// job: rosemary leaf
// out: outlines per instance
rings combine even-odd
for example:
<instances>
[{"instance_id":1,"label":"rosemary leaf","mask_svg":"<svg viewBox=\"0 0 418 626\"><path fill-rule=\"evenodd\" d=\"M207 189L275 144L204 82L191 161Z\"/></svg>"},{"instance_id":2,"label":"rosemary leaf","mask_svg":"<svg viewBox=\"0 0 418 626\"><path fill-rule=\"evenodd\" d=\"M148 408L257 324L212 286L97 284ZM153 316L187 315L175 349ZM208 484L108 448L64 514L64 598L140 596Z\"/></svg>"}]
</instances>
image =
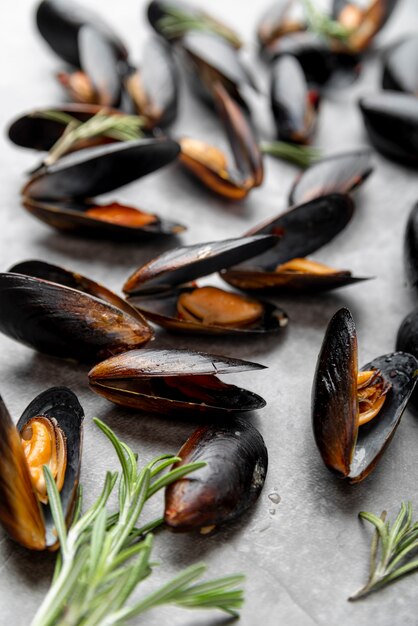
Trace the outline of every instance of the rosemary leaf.
<instances>
[{"instance_id":1,"label":"rosemary leaf","mask_svg":"<svg viewBox=\"0 0 418 626\"><path fill-rule=\"evenodd\" d=\"M302 0L304 7L306 16L308 23L308 27L314 32L319 35L327 38L336 39L343 43L347 42L353 31L352 29L348 29L336 20L334 20L328 15L316 7L313 0Z\"/></svg>"},{"instance_id":2,"label":"rosemary leaf","mask_svg":"<svg viewBox=\"0 0 418 626\"><path fill-rule=\"evenodd\" d=\"M276 158L290 162L302 168L307 168L315 161L322 157L318 149L307 146L298 145L280 141L273 141L271 142L262 142L260 145L260 149L263 154L267 154Z\"/></svg>"}]
</instances>

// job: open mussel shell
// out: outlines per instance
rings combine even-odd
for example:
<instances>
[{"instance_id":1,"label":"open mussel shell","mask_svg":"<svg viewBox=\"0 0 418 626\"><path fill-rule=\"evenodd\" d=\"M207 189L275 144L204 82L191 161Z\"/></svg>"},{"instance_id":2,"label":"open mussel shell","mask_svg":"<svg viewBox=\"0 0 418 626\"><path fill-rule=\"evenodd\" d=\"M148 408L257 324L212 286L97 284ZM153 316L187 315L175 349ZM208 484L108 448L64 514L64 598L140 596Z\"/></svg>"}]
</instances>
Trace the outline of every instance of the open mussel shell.
<instances>
[{"instance_id":1,"label":"open mussel shell","mask_svg":"<svg viewBox=\"0 0 418 626\"><path fill-rule=\"evenodd\" d=\"M160 293L164 291L168 291L173 287L184 284L199 277L205 276L229 266L262 253L277 243L277 236L254 236L210 242L175 248L164 253L137 270L128 278L123 287L123 292L129 295Z\"/></svg>"},{"instance_id":2,"label":"open mussel shell","mask_svg":"<svg viewBox=\"0 0 418 626\"><path fill-rule=\"evenodd\" d=\"M387 52L385 56L382 83L383 88L387 90L399 91L418 96L418 35L413 35L401 41Z\"/></svg>"},{"instance_id":3,"label":"open mussel shell","mask_svg":"<svg viewBox=\"0 0 418 626\"><path fill-rule=\"evenodd\" d=\"M418 166L418 99L412 95L387 91L360 99L359 105L370 141L375 149L389 158L414 167Z\"/></svg>"},{"instance_id":4,"label":"open mussel shell","mask_svg":"<svg viewBox=\"0 0 418 626\"><path fill-rule=\"evenodd\" d=\"M235 418L231 424L204 426L197 429L184 444L178 455L182 459L173 467L179 467L190 462L206 462L205 466L193 472L193 476L179 479L167 487L165 495L165 521L171 528L181 531L200 529L204 532L237 518L253 505L259 496L264 484L268 463L268 454L263 438L257 429L247 420Z\"/></svg>"},{"instance_id":5,"label":"open mussel shell","mask_svg":"<svg viewBox=\"0 0 418 626\"><path fill-rule=\"evenodd\" d=\"M296 57L289 55L284 55L273 61L271 69L271 87L270 92L271 106L275 122L278 140L300 144L306 144L310 143L316 124L317 112L319 104L319 97L317 93L308 89L304 73Z\"/></svg>"},{"instance_id":6,"label":"open mussel shell","mask_svg":"<svg viewBox=\"0 0 418 626\"><path fill-rule=\"evenodd\" d=\"M334 0L332 7L332 17L351 32L343 43L343 45L353 52L362 52L370 46L375 36L383 27L390 17L399 0L369 0L368 3L362 3L350 0Z\"/></svg>"},{"instance_id":7,"label":"open mussel shell","mask_svg":"<svg viewBox=\"0 0 418 626\"><path fill-rule=\"evenodd\" d=\"M292 55L296 57L304 73L309 87L320 90L337 89L345 87L353 83L358 77L360 73L360 56L337 49L331 49L327 42L311 32L306 31L282 37L275 42L269 50L270 59L272 60L282 55Z\"/></svg>"},{"instance_id":8,"label":"open mussel shell","mask_svg":"<svg viewBox=\"0 0 418 626\"><path fill-rule=\"evenodd\" d=\"M418 361L411 354L400 352L384 355L375 359L363 367L362 372L378 368L383 379L391 385L382 408L375 419L359 428L359 413L357 395L357 379L358 367L356 330L353 319L349 311L343 308L338 311L329 323L318 360L312 393L312 420L315 440L325 465L340 478L347 478L352 484L361 481L373 470L392 438L415 385Z\"/></svg>"},{"instance_id":9,"label":"open mussel shell","mask_svg":"<svg viewBox=\"0 0 418 626\"><path fill-rule=\"evenodd\" d=\"M81 458L83 410L73 392L64 387L54 387L42 393L34 399L24 412L15 428L4 402L0 399L0 521L8 533L13 539L27 548L36 550L53 549L57 543L57 537L49 505L41 503L34 488L19 434L33 418L41 416L62 432L65 441L66 453L66 467L64 480L60 493L61 502L67 524L71 522L77 490Z\"/></svg>"},{"instance_id":10,"label":"open mussel shell","mask_svg":"<svg viewBox=\"0 0 418 626\"><path fill-rule=\"evenodd\" d=\"M64 232L79 234L90 237L100 237L113 240L140 241L148 240L163 236L173 236L185 231L186 227L173 221L143 212L133 207L116 203L102 204L74 199L73 201L61 202L36 201L26 196L23 200L23 206L34 216L50 226ZM147 223L148 218L151 222Z\"/></svg>"},{"instance_id":11,"label":"open mussel shell","mask_svg":"<svg viewBox=\"0 0 418 626\"><path fill-rule=\"evenodd\" d=\"M317 161L297 177L291 189L289 196L289 204L293 205L307 202L315 198L335 193L346 194L350 193L363 183L373 171L370 149L362 149L338 154Z\"/></svg>"},{"instance_id":12,"label":"open mussel shell","mask_svg":"<svg viewBox=\"0 0 418 626\"><path fill-rule=\"evenodd\" d=\"M139 347L151 339L154 334L142 316L126 302L104 287L80 275L40 261L30 261L13 266L9 272L0 274L0 331L9 337L46 354L88 363L95 362L114 354Z\"/></svg>"},{"instance_id":13,"label":"open mussel shell","mask_svg":"<svg viewBox=\"0 0 418 626\"><path fill-rule=\"evenodd\" d=\"M262 307L262 313L260 317L248 325L242 325L231 323L225 326L218 323L207 323L203 321L187 319L179 316L177 307L179 296L195 292L196 287L185 287L176 289L167 293L129 298L129 303L140 311L150 321L170 331L196 334L246 336L280 332L288 323L287 314L280 308L270 303L255 301L258 306ZM227 297L231 292L224 292Z\"/></svg>"},{"instance_id":14,"label":"open mussel shell","mask_svg":"<svg viewBox=\"0 0 418 626\"><path fill-rule=\"evenodd\" d=\"M90 197L102 194L129 183L168 164L177 158L180 148L176 141L169 139L142 139L83 150L63 157L55 164L34 175L28 182L22 191L23 195L38 200L52 199L60 201L77 197Z\"/></svg>"},{"instance_id":15,"label":"open mussel shell","mask_svg":"<svg viewBox=\"0 0 418 626\"><path fill-rule=\"evenodd\" d=\"M40 33L57 55L70 64L79 67L80 63L78 40L78 35L81 28L86 25L92 26L102 34L113 48L118 59L126 60L128 52L119 38L103 20L96 14L74 1L60 0L42 0L38 6L36 13L36 23Z\"/></svg>"},{"instance_id":16,"label":"open mussel shell","mask_svg":"<svg viewBox=\"0 0 418 626\"><path fill-rule=\"evenodd\" d=\"M316 292L334 289L355 283L365 279L351 276L351 272L336 270L326 274L300 273L293 271L277 271L278 266L293 259L304 257L315 251L333 239L347 224L353 215L354 205L349 195L332 194L328 196L322 196L304 204L292 208L286 212L251 229L246 235L276 235L280 237L276 245L262 254L240 264L222 271L221 276L225 281L239 289L272 293L279 291L295 291Z\"/></svg>"},{"instance_id":17,"label":"open mussel shell","mask_svg":"<svg viewBox=\"0 0 418 626\"><path fill-rule=\"evenodd\" d=\"M215 375L264 369L262 365L237 359L185 350L133 350L109 359L95 366L89 373L89 382L92 390L114 403L126 407L163 415L180 417L191 416L195 418L238 413L259 409L265 406L265 400L253 392L220 381Z\"/></svg>"},{"instance_id":18,"label":"open mussel shell","mask_svg":"<svg viewBox=\"0 0 418 626\"><path fill-rule=\"evenodd\" d=\"M404 254L405 266L408 283L413 287L418 288L418 201L413 207L409 216L405 233Z\"/></svg>"}]
</instances>

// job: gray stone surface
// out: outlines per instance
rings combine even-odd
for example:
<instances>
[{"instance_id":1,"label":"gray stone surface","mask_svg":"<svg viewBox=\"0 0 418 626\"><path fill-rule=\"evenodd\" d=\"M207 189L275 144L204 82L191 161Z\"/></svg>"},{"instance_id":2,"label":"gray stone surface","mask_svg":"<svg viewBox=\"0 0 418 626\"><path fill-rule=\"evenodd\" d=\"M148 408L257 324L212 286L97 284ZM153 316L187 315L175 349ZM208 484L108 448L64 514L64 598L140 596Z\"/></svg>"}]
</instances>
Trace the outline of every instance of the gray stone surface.
<instances>
[{"instance_id":1,"label":"gray stone surface","mask_svg":"<svg viewBox=\"0 0 418 626\"><path fill-rule=\"evenodd\" d=\"M345 601L365 580L371 532L356 517L360 510L379 512L386 507L392 516L403 499L411 499L417 513L418 421L407 412L392 444L374 474L355 488L334 479L323 467L313 441L310 420L310 392L315 363L327 321L339 306L349 306L357 322L361 363L393 349L398 325L415 301L404 285L402 242L407 215L418 195L417 174L375 156L376 171L356 197L357 213L346 231L314 257L337 266L352 269L356 274L376 276L375 280L324 296L279 299L291 318L288 329L281 338L241 341L188 338L159 333L154 345L201 349L259 361L269 366L269 370L232 377L267 398L267 407L253 418L268 443L270 463L266 484L257 506L239 521L210 536L164 534L157 537L155 559L165 564L164 571L155 570L155 582L165 580L168 574L199 559L207 562L210 576L242 571L247 575L246 600L241 619L242 626L311 625L367 626L371 623L415 625L418 606L417 576L405 580L358 604ZM117 467L115 456L90 420L96 415L102 418L146 460L164 451L175 452L195 427L189 423L125 412L89 392L86 382L87 368L47 358L0 336L0 390L16 420L34 395L51 385L67 385L79 394L86 416L82 479L88 502L98 493L106 469ZM165 243L144 245L95 242L63 236L30 217L19 206L19 189L37 156L10 145L3 136L1 146L0 189L0 268L25 259L39 258L67 266L119 290L129 272L164 249ZM182 241L189 243L239 235L251 226L285 208L287 194L297 169L268 159L266 183L241 204L230 205L206 193L173 166L110 195L175 218L190 226ZM63 96L52 75L62 66L34 32L32 0L9 3L1 24L2 72L1 127L14 116L34 106L60 102ZM48 586L55 556L29 553L9 541L0 528L0 625L21 626L28 625ZM351 88L332 95L323 102L316 142L326 154L341 151L367 143L355 104L359 95L376 91L380 72L377 56L368 60L361 81ZM86 1L123 33L135 59L149 30L142 15L145 2ZM252 3L235 0L212 0L210 9L229 20L252 42L247 48L254 64L254 22L267 2ZM218 142L224 141L212 116L183 91L180 117L174 130ZM218 626L227 623L221 614L163 609L136 621L149 626ZM415 0L400 0L399 9L378 44L382 45L418 27L418 8ZM258 117L264 130L269 126L266 105L260 101ZM281 497L277 505L268 497L275 492ZM158 501L150 515L161 509Z\"/></svg>"}]
</instances>

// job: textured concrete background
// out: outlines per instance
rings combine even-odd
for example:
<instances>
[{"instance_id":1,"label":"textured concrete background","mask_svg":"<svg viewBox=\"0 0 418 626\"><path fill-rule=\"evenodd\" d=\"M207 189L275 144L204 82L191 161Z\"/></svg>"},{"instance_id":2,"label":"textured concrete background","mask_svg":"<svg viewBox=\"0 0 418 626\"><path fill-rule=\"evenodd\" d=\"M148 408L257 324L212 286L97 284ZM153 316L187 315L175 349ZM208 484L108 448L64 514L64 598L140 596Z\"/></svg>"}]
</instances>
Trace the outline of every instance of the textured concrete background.
<instances>
[{"instance_id":1,"label":"textured concrete background","mask_svg":"<svg viewBox=\"0 0 418 626\"><path fill-rule=\"evenodd\" d=\"M322 465L314 444L310 422L310 392L315 363L326 324L337 308L349 305L357 322L361 363L393 349L398 325L415 301L404 285L402 242L407 214L418 196L417 174L375 156L376 171L356 197L357 211L348 229L314 258L377 279L324 296L279 299L291 318L289 327L281 337L246 341L177 337L161 332L153 345L187 347L259 361L269 366L269 370L231 377L267 398L268 406L253 418L265 437L271 460L265 488L256 507L238 522L210 536L159 534L154 557L166 566L155 570L155 583L181 567L202 559L208 563L210 576L243 571L248 577L246 599L241 626L312 625L415 624L418 606L417 576L406 579L358 604L347 603L346 598L365 582L371 532L356 517L360 510L396 512L402 499L411 499L418 516L418 422L407 412L392 444L373 476L354 488L334 479ZM116 467L115 456L91 422L92 416L100 416L146 460L161 452L176 452L195 425L122 411L88 391L85 368L45 357L0 336L0 390L16 420L32 398L50 385L68 385L80 396L86 415L82 478L88 502L97 495L107 469ZM163 250L167 244L133 245L89 241L63 236L30 217L19 206L19 191L26 172L38 158L33 153L13 147L2 136L0 178L0 267L5 269L15 262L36 257L76 269L118 291L132 270ZM288 190L297 171L294 167L268 159L265 185L240 204L229 205L206 193L174 165L110 195L190 225L182 240L187 243L237 236L256 223L285 209ZM1 126L28 108L62 102L62 94L52 75L62 66L37 35L33 23L34 1L22 0L10 5L1 25L2 71ZM54 556L28 553L7 539L0 528L0 625L21 626L28 624L49 585ZM362 79L354 86L323 101L316 143L328 154L367 144L355 102L360 95L376 91L380 75L379 59L375 55L367 61ZM144 1L85 0L123 35L136 59L149 30L143 15ZM233 24L249 39L248 53L255 68L254 23L267 2L250 3L237 0L211 0L210 9ZM180 117L174 129L221 143L223 139L213 117L183 91ZM136 621L149 626L219 626L227 622L220 614L182 611L164 607ZM418 8L415 0L400 0L397 12L379 40L379 47L418 27ZM258 104L258 118L265 134L269 125L267 107L262 100ZM150 516L160 510L161 502L156 502ZM262 68L256 71L263 85Z\"/></svg>"}]
</instances>

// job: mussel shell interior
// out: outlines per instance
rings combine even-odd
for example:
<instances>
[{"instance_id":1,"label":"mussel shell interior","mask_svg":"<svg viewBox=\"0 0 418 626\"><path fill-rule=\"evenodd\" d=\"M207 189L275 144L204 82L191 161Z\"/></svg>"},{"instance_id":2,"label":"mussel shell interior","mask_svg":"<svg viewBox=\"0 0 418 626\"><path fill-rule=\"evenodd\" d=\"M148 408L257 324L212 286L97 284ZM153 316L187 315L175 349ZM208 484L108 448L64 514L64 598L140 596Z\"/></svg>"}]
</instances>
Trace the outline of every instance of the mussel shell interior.
<instances>
[{"instance_id":1,"label":"mussel shell interior","mask_svg":"<svg viewBox=\"0 0 418 626\"><path fill-rule=\"evenodd\" d=\"M293 205L307 202L317 197L335 193L344 194L350 193L364 182L373 171L370 150L356 150L356 151L338 154L331 156L316 162L296 178L289 195L289 204Z\"/></svg>"},{"instance_id":2,"label":"mussel shell interior","mask_svg":"<svg viewBox=\"0 0 418 626\"><path fill-rule=\"evenodd\" d=\"M418 360L410 354L402 352L397 352L378 357L360 369L364 371L375 369L380 370L383 378L391 384L391 388L388 393L384 404L376 418L359 428L358 435L348 477L349 481L354 483L363 480L374 468L393 437L417 381L416 375L418 366Z\"/></svg>"},{"instance_id":3,"label":"mussel shell interior","mask_svg":"<svg viewBox=\"0 0 418 626\"><path fill-rule=\"evenodd\" d=\"M74 393L66 387L55 387L45 391L35 398L24 411L16 426L20 433L26 424L32 417L43 416L55 419L58 425L65 435L67 451L67 465L64 483L60 494L62 506L67 523L71 520L72 511L75 501L81 462L82 426L84 415L83 409ZM41 505L45 522L46 538L46 546L53 546L57 540L54 524L49 505Z\"/></svg>"},{"instance_id":4,"label":"mussel shell interior","mask_svg":"<svg viewBox=\"0 0 418 626\"><path fill-rule=\"evenodd\" d=\"M264 441L258 430L247 420L236 418L227 425L214 425L201 427L192 434L178 453L182 460L175 467L192 462L206 462L205 466L197 470L192 478L185 477L173 483L167 488L165 496L165 522L177 530L186 530L214 525L219 525L237 518L256 501L262 489L267 472L268 456Z\"/></svg>"},{"instance_id":5,"label":"mussel shell interior","mask_svg":"<svg viewBox=\"0 0 418 626\"><path fill-rule=\"evenodd\" d=\"M150 321L171 331L188 332L213 335L255 335L278 332L286 326L288 321L287 315L283 310L268 302L262 302L264 309L264 313L260 319L248 326L224 326L213 324L209 325L185 319L179 319L177 312L177 300L182 293L192 292L195 288L184 287L162 295L140 296L129 298L130 304L139 310Z\"/></svg>"},{"instance_id":6,"label":"mussel shell interior","mask_svg":"<svg viewBox=\"0 0 418 626\"><path fill-rule=\"evenodd\" d=\"M129 183L172 162L179 155L180 149L178 143L170 139L142 139L95 148L92 148L73 153L63 157L55 164L31 178L23 190L23 194L35 199L46 199L61 200L77 197L91 197L102 194Z\"/></svg>"},{"instance_id":7,"label":"mussel shell interior","mask_svg":"<svg viewBox=\"0 0 418 626\"><path fill-rule=\"evenodd\" d=\"M24 207L33 215L42 221L59 230L94 237L101 237L110 239L131 241L152 239L156 237L176 235L186 230L185 226L164 218L158 218L153 222L140 227L111 222L86 214L90 208L104 206L99 204L88 201L75 200L64 202L55 201L52 203L33 200L32 198L27 197L22 199Z\"/></svg>"},{"instance_id":8,"label":"mussel shell interior","mask_svg":"<svg viewBox=\"0 0 418 626\"><path fill-rule=\"evenodd\" d=\"M418 95L418 36L414 35L402 40L387 53L385 58L382 82L383 89L392 90Z\"/></svg>"}]
</instances>

